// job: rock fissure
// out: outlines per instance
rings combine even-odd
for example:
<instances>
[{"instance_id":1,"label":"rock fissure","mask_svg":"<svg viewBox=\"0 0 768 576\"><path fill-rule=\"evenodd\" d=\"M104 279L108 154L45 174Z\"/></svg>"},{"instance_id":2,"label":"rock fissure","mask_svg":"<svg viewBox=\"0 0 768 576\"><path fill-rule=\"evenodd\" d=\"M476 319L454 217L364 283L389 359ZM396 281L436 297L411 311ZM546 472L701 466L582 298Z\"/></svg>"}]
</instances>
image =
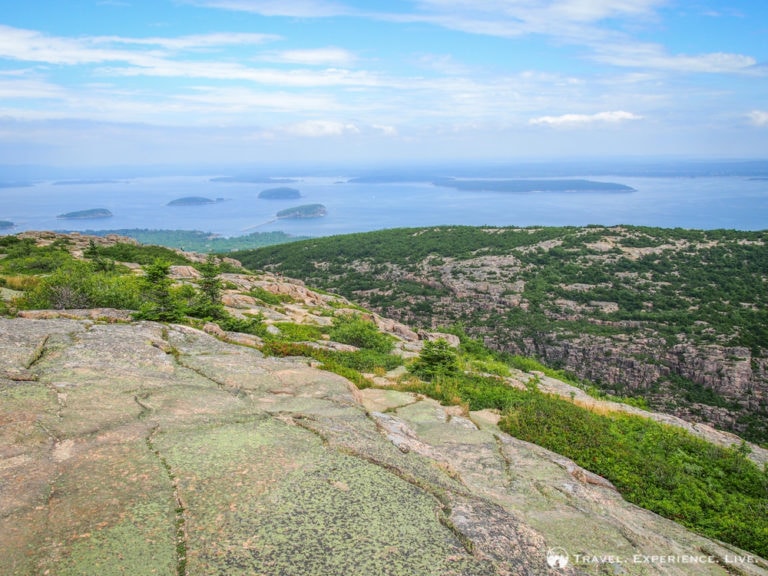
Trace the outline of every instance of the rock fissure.
<instances>
[{"instance_id":1,"label":"rock fissure","mask_svg":"<svg viewBox=\"0 0 768 576\"><path fill-rule=\"evenodd\" d=\"M504 476L507 486L511 486L514 481L514 476L512 472L512 466L510 461L504 451L504 446L501 437L497 434L493 434L497 450L502 462Z\"/></svg>"},{"instance_id":2,"label":"rock fissure","mask_svg":"<svg viewBox=\"0 0 768 576\"><path fill-rule=\"evenodd\" d=\"M187 525L185 514L186 508L182 498L178 480L170 464L157 447L154 441L154 439L160 428L159 423L151 427L149 432L145 438L145 442L148 450L156 457L172 487L172 491L174 504L174 520L176 563L176 570L177 576L187 576L188 540L189 540L186 527Z\"/></svg>"},{"instance_id":3,"label":"rock fissure","mask_svg":"<svg viewBox=\"0 0 768 576\"><path fill-rule=\"evenodd\" d=\"M46 334L39 343L34 350L31 355L27 360L24 365L25 369L29 370L36 364L43 359L46 351L46 346L50 338L50 334Z\"/></svg>"}]
</instances>

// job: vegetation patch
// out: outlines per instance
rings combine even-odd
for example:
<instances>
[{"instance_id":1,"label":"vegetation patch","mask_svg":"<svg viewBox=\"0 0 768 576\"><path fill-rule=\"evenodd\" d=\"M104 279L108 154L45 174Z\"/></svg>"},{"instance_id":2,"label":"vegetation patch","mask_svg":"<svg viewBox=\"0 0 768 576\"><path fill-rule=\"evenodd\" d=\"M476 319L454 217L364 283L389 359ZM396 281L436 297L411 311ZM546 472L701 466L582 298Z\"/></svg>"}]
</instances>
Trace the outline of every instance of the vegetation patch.
<instances>
[{"instance_id":1,"label":"vegetation patch","mask_svg":"<svg viewBox=\"0 0 768 576\"><path fill-rule=\"evenodd\" d=\"M336 293L412 326L430 327L461 322L468 333L499 350L523 356L534 356L549 368L567 370L555 376L571 382L571 374L593 380L593 394L604 392L626 397L628 403L664 410L680 391L692 409L716 419L712 423L759 443L768 443L768 405L712 392L712 388L726 388L730 377L750 378L745 387L764 387L768 345L768 231L692 230L626 226L492 228L446 226L425 228L405 228L306 240L287 246L272 246L235 254L246 267L273 270ZM720 385L692 372L692 366L711 361L718 363ZM736 369L729 349L741 348L736 357L750 356L754 366L751 377ZM597 351L607 351L599 363L583 360ZM686 374L687 384L667 378L667 374ZM625 361L632 363L638 370L616 370ZM707 357L713 348L726 351L720 356ZM655 381L645 382L640 374L654 374Z\"/></svg>"}]
</instances>

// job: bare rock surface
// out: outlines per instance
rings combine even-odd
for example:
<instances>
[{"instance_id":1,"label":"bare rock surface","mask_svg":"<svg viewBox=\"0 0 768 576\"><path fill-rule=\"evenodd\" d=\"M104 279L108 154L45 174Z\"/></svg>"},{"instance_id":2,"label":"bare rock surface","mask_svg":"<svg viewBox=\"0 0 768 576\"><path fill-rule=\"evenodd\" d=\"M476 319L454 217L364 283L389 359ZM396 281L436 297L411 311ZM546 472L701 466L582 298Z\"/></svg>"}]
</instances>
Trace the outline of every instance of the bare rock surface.
<instances>
[{"instance_id":1,"label":"bare rock surface","mask_svg":"<svg viewBox=\"0 0 768 576\"><path fill-rule=\"evenodd\" d=\"M84 318L0 318L0 573L5 575L220 574L362 575L649 574L768 574L766 561L693 534L676 524L624 502L611 485L564 458L500 432L489 412L463 415L420 396L387 390L358 390L345 379L295 360L265 358L255 349L226 342L194 328L153 323L106 323ZM572 560L566 568L549 568L548 550L564 549ZM650 561L658 555L677 558L677 562ZM712 562L684 563L683 558L704 558Z\"/></svg>"}]
</instances>

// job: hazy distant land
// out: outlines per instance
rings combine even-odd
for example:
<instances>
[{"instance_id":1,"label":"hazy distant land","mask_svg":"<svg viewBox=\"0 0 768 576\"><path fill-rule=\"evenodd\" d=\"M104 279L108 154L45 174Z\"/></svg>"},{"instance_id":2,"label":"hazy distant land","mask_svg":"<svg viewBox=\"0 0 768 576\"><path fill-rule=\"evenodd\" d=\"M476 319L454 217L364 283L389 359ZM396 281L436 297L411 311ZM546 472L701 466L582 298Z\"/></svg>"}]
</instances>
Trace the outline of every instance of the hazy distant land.
<instances>
[{"instance_id":1,"label":"hazy distant land","mask_svg":"<svg viewBox=\"0 0 768 576\"><path fill-rule=\"evenodd\" d=\"M4 230L12 228L15 226L14 222L4 220L0 220L0 230Z\"/></svg>"},{"instance_id":2,"label":"hazy distant land","mask_svg":"<svg viewBox=\"0 0 768 576\"><path fill-rule=\"evenodd\" d=\"M451 178L445 178L434 181L434 185L465 191L483 191L520 193L525 192L633 192L633 188L622 184L609 182L600 182L577 179L535 179L493 180L459 180Z\"/></svg>"},{"instance_id":3,"label":"hazy distant land","mask_svg":"<svg viewBox=\"0 0 768 576\"><path fill-rule=\"evenodd\" d=\"M113 216L111 210L100 208L86 210L76 211L61 214L56 217L59 219L94 219L109 218Z\"/></svg>"},{"instance_id":4,"label":"hazy distant land","mask_svg":"<svg viewBox=\"0 0 768 576\"><path fill-rule=\"evenodd\" d=\"M259 193L258 197L262 199L292 199L301 198L301 194L298 189L287 187L278 187L263 190Z\"/></svg>"},{"instance_id":5,"label":"hazy distant land","mask_svg":"<svg viewBox=\"0 0 768 576\"><path fill-rule=\"evenodd\" d=\"M268 184L284 184L297 182L299 180L292 178L281 178L258 176L227 176L225 177L215 177L210 179L209 182L224 183L245 183Z\"/></svg>"},{"instance_id":6,"label":"hazy distant land","mask_svg":"<svg viewBox=\"0 0 768 576\"><path fill-rule=\"evenodd\" d=\"M13 188L30 187L34 185L32 182L22 181L0 181L0 188Z\"/></svg>"},{"instance_id":7,"label":"hazy distant land","mask_svg":"<svg viewBox=\"0 0 768 576\"><path fill-rule=\"evenodd\" d=\"M88 185L111 184L125 184L128 182L119 180L101 179L81 179L79 180L66 180L56 181L52 184L56 186L81 185Z\"/></svg>"},{"instance_id":8,"label":"hazy distant land","mask_svg":"<svg viewBox=\"0 0 768 576\"><path fill-rule=\"evenodd\" d=\"M166 205L169 206L195 206L202 205L213 204L225 201L225 198L220 198L212 199L205 197L193 196L188 197L184 197L173 200Z\"/></svg>"}]
</instances>

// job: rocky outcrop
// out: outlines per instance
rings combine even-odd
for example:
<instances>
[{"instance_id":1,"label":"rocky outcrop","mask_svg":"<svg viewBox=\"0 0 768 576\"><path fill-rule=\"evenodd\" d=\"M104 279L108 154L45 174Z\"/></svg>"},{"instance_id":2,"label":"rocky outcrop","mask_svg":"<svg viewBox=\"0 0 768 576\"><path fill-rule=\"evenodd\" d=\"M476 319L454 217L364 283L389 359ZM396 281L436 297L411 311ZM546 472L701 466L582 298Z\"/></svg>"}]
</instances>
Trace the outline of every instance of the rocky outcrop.
<instances>
[{"instance_id":1,"label":"rocky outcrop","mask_svg":"<svg viewBox=\"0 0 768 576\"><path fill-rule=\"evenodd\" d=\"M742 414L754 414L768 416L768 385L766 356L754 358L749 348L682 344L669 348L660 340L649 338L624 340L584 336L570 340L560 340L553 334L535 339L527 339L521 343L510 343L504 347L508 352L539 357L548 364L560 366L581 378L599 383L601 387L622 394L642 395L648 397L655 408L662 409L693 422L709 422L725 430L743 432L745 425L738 419ZM720 406L697 401L695 395L686 397L685 391L669 386L659 386L658 382L668 380L671 374L683 377L699 387L699 392L712 391L712 401L720 402Z\"/></svg>"},{"instance_id":2,"label":"rocky outcrop","mask_svg":"<svg viewBox=\"0 0 768 576\"><path fill-rule=\"evenodd\" d=\"M86 316L81 319L0 318L0 565L2 574L415 574L768 574L768 562L696 535L670 521L624 502L611 485L556 454L501 433L492 412L461 414L420 396L387 390L359 390L339 376L311 368L305 360L265 358L252 348L231 344L189 327L151 323L101 323ZM568 565L552 569L560 557Z\"/></svg>"}]
</instances>

